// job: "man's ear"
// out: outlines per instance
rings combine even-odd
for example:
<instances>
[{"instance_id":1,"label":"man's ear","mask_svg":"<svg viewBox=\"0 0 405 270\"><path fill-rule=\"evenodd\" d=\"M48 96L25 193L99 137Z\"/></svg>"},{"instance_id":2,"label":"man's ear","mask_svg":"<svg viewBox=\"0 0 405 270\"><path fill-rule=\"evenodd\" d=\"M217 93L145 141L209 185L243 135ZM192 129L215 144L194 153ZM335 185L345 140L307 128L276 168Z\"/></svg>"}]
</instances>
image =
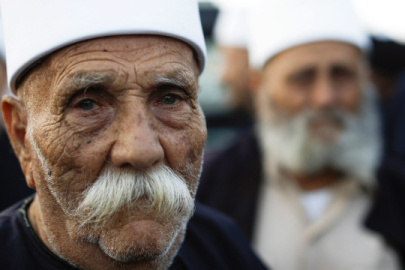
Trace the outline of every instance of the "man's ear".
<instances>
[{"instance_id":1,"label":"man's ear","mask_svg":"<svg viewBox=\"0 0 405 270\"><path fill-rule=\"evenodd\" d=\"M34 188L35 186L35 181L34 181L31 169L31 155L26 143L27 121L27 112L25 107L21 101L13 97L5 95L1 102L1 107L3 118L4 123L7 130L8 135L13 148L20 162L21 167L25 176L27 183L29 187Z\"/></svg>"}]
</instances>

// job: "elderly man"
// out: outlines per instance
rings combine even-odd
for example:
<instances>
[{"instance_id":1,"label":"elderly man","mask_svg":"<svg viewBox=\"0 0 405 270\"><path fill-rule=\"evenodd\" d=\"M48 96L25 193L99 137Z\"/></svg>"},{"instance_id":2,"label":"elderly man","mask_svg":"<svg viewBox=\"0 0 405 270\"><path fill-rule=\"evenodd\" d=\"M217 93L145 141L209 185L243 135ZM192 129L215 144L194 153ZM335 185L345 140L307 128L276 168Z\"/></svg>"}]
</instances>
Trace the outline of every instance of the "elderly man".
<instances>
[{"instance_id":1,"label":"elderly man","mask_svg":"<svg viewBox=\"0 0 405 270\"><path fill-rule=\"evenodd\" d=\"M1 2L5 26L9 82L18 99L6 96L1 103L7 130L29 186L36 189L36 196L13 206L0 215L0 258L3 269L175 269L263 269L262 265L253 254L232 224L221 216L197 205L193 219L187 224L194 211L194 196L198 182L206 133L204 118L197 100L199 74L203 68L205 60L205 50L196 1L185 0L117 1L42 1L14 0Z\"/></svg>"},{"instance_id":2,"label":"elderly man","mask_svg":"<svg viewBox=\"0 0 405 270\"><path fill-rule=\"evenodd\" d=\"M251 114L253 109L251 94L248 85L249 64L248 60L247 43L248 37L247 14L247 10L242 8L228 8L220 11L216 22L214 31L216 44L218 45L224 58L223 64L223 68L221 76L221 81L227 91L228 91L230 107L235 111L239 111L245 114Z\"/></svg>"},{"instance_id":3,"label":"elderly man","mask_svg":"<svg viewBox=\"0 0 405 270\"><path fill-rule=\"evenodd\" d=\"M259 70L254 80L257 86L254 94L258 121L256 133L244 134L237 143L224 151L213 156L205 162L198 199L225 212L235 218L251 239L256 250L264 261L276 269L289 270L306 269L310 270L379 269L399 269L399 258L380 236L366 229L362 223L371 203L375 174L380 155L381 145L374 93L367 83L367 69L363 53L366 47L367 40L356 23L354 13L346 1L311 0L305 1L294 0L268 1L253 12L249 53L251 66Z\"/></svg>"}]
</instances>

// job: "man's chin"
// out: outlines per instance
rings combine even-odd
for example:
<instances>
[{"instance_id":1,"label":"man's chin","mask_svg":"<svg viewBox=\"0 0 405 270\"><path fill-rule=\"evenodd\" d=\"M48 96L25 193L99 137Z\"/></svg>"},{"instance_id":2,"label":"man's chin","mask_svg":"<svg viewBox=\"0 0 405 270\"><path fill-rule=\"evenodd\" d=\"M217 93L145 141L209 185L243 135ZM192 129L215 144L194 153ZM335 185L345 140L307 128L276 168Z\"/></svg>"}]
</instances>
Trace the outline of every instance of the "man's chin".
<instances>
[{"instance_id":1,"label":"man's chin","mask_svg":"<svg viewBox=\"0 0 405 270\"><path fill-rule=\"evenodd\" d=\"M165 255L173 246L173 244L178 237L180 232L184 230L183 226L175 226L174 224L164 223L160 223L153 220L138 220L136 221L132 221L124 225L113 228L109 230L103 230L99 237L99 246L106 255L115 261L124 263L148 261L154 260Z\"/></svg>"}]
</instances>

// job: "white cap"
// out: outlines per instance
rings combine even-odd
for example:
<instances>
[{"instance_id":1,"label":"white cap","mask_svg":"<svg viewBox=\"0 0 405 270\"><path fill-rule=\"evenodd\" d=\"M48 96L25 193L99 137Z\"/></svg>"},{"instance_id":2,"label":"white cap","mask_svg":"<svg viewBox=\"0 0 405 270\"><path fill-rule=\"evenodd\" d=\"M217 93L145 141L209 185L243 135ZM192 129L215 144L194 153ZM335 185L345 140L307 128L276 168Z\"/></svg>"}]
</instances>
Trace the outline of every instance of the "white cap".
<instances>
[{"instance_id":1,"label":"white cap","mask_svg":"<svg viewBox=\"0 0 405 270\"><path fill-rule=\"evenodd\" d=\"M214 31L214 35L216 43L221 46L228 47L237 48L241 48L246 49L248 40L248 22L247 24L248 13L246 9L240 8L227 8L220 11L215 26Z\"/></svg>"},{"instance_id":2,"label":"white cap","mask_svg":"<svg viewBox=\"0 0 405 270\"><path fill-rule=\"evenodd\" d=\"M199 69L202 73L206 59L206 51L199 13L197 0L70 0L1 0L1 5L5 37L8 80L11 88L14 92L16 80L22 72L44 56L62 47L84 40L106 36L140 34L162 35L179 39L189 44L197 52Z\"/></svg>"},{"instance_id":3,"label":"white cap","mask_svg":"<svg viewBox=\"0 0 405 270\"><path fill-rule=\"evenodd\" d=\"M250 20L249 29L249 59L251 67L261 69L267 61L279 53L287 49L300 45L313 42L324 41L337 41L344 42L355 45L362 50L366 50L369 45L369 41L356 16L354 9L349 0L263 0L260 4L254 7L249 15Z\"/></svg>"}]
</instances>

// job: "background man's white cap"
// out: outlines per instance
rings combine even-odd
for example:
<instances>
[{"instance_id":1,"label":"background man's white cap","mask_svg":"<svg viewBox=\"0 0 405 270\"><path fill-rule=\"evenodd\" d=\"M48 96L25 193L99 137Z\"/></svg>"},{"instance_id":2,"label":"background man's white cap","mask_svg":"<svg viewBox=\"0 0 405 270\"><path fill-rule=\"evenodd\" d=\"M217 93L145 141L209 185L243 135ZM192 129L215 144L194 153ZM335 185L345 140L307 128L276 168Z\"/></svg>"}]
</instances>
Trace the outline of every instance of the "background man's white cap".
<instances>
[{"instance_id":1,"label":"background man's white cap","mask_svg":"<svg viewBox=\"0 0 405 270\"><path fill-rule=\"evenodd\" d=\"M206 57L206 51L199 13L197 0L65 0L1 0L1 5L5 37L8 80L11 88L14 92L16 80L22 72L44 56L58 49L71 44L88 39L106 36L140 34L162 35L179 39L189 44L195 51L198 57L198 64L200 72L204 69Z\"/></svg>"},{"instance_id":2,"label":"background man's white cap","mask_svg":"<svg viewBox=\"0 0 405 270\"><path fill-rule=\"evenodd\" d=\"M250 21L249 28L249 43L248 47L250 64L252 68L261 69L267 61L279 53L287 49L303 44L320 41L337 41L346 42L354 45L363 50L367 49L369 42L365 33L361 27L354 10L349 0L264 0L253 8L249 16Z\"/></svg>"},{"instance_id":3,"label":"background man's white cap","mask_svg":"<svg viewBox=\"0 0 405 270\"><path fill-rule=\"evenodd\" d=\"M246 49L248 40L248 13L246 9L240 8L226 8L220 11L215 26L214 30L214 34L215 40L218 45L226 47L239 48Z\"/></svg>"}]
</instances>

